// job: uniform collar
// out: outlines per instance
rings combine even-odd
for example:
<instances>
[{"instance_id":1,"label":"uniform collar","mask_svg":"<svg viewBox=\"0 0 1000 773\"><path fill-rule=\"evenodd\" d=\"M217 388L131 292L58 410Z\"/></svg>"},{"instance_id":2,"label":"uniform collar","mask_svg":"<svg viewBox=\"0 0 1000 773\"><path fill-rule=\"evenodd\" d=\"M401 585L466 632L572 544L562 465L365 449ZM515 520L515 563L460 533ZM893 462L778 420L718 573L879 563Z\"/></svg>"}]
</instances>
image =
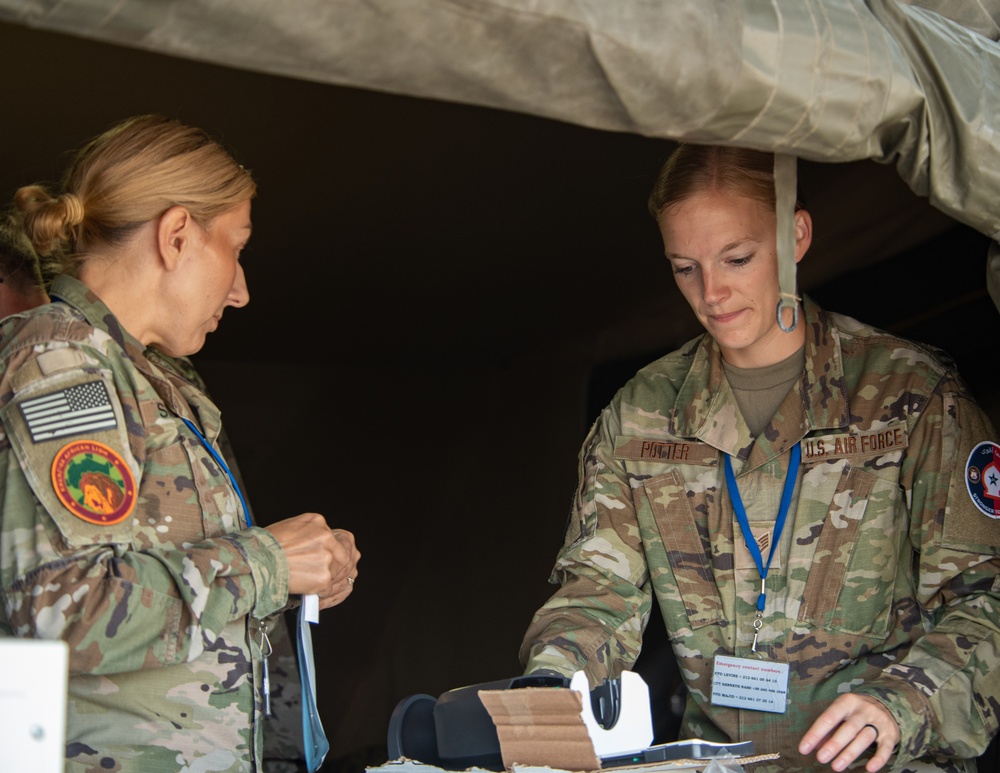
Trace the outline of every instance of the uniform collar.
<instances>
[{"instance_id":1,"label":"uniform collar","mask_svg":"<svg viewBox=\"0 0 1000 773\"><path fill-rule=\"evenodd\" d=\"M148 379L169 409L178 416L195 420L201 425L203 433L212 441L217 437L221 427L218 408L207 398L199 387L188 383L192 378L193 366L184 359L185 368L178 360L171 358L152 347L146 347L123 327L111 311L93 291L77 279L61 274L52 282L50 293L54 299L65 303L82 315L91 326L106 333L118 344L135 367Z\"/></svg>"},{"instance_id":2,"label":"uniform collar","mask_svg":"<svg viewBox=\"0 0 1000 773\"><path fill-rule=\"evenodd\" d=\"M801 388L790 392L769 424L755 441L751 438L723 370L721 352L715 340L706 334L690 344L685 354L691 358L691 363L677 396L671 419L672 430L678 437L696 438L747 463L752 469L783 453L811 431L846 428L849 424L849 404L844 385L843 358L838 331L827 313L806 296L803 300L803 313L799 323L806 325L805 362Z\"/></svg>"},{"instance_id":3,"label":"uniform collar","mask_svg":"<svg viewBox=\"0 0 1000 773\"><path fill-rule=\"evenodd\" d=\"M123 327L111 311L95 293L78 279L65 275L55 277L50 289L50 294L54 300L62 301L73 308L86 319L91 326L108 334L125 352L134 361L138 358L144 358L144 345Z\"/></svg>"}]
</instances>

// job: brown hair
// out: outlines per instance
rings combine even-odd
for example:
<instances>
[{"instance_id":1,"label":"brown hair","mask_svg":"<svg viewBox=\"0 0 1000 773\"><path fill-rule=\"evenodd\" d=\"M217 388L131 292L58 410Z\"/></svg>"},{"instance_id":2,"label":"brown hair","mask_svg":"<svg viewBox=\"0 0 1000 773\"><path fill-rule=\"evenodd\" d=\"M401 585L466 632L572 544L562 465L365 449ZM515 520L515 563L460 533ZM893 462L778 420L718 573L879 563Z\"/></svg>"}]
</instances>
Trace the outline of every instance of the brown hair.
<instances>
[{"instance_id":1,"label":"brown hair","mask_svg":"<svg viewBox=\"0 0 1000 773\"><path fill-rule=\"evenodd\" d=\"M16 192L15 203L22 214L25 230L40 255L56 255L63 271L73 272L91 251L122 243L138 226L157 218L173 206L185 206L199 224L206 228L213 218L255 195L256 186L249 172L223 147L202 130L155 114L128 118L90 141L77 153L64 178L61 193L54 196L42 185L24 186Z\"/></svg>"},{"instance_id":2,"label":"brown hair","mask_svg":"<svg viewBox=\"0 0 1000 773\"><path fill-rule=\"evenodd\" d=\"M704 191L723 191L753 199L774 212L776 204L773 167L774 153L734 147L686 144L680 145L670 156L659 171L648 200L648 209L656 221L665 209ZM797 200L796 211L804 206Z\"/></svg>"},{"instance_id":3,"label":"brown hair","mask_svg":"<svg viewBox=\"0 0 1000 773\"><path fill-rule=\"evenodd\" d=\"M0 279L19 292L26 293L43 289L43 284L39 258L21 227L20 223L13 213L0 214Z\"/></svg>"}]
</instances>

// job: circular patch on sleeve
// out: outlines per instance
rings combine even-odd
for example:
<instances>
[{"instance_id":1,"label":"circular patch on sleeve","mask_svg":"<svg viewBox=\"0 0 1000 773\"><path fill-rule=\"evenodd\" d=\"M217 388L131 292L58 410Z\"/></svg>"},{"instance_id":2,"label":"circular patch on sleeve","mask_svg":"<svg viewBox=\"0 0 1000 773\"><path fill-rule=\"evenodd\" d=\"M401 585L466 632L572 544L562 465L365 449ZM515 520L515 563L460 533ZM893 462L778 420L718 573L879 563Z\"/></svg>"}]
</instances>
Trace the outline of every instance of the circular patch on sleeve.
<instances>
[{"instance_id":1,"label":"circular patch on sleeve","mask_svg":"<svg viewBox=\"0 0 1000 773\"><path fill-rule=\"evenodd\" d=\"M976 446L971 452L966 465L966 483L972 501L979 510L991 518L1000 518L1000 445L990 441L984 441Z\"/></svg>"},{"instance_id":2,"label":"circular patch on sleeve","mask_svg":"<svg viewBox=\"0 0 1000 773\"><path fill-rule=\"evenodd\" d=\"M54 489L61 502L76 516L90 523L98 525L114 525L124 520L131 514L137 499L135 480L129 467L122 457L112 449L96 441L84 440L69 443L58 452L52 464L51 472Z\"/></svg>"}]
</instances>

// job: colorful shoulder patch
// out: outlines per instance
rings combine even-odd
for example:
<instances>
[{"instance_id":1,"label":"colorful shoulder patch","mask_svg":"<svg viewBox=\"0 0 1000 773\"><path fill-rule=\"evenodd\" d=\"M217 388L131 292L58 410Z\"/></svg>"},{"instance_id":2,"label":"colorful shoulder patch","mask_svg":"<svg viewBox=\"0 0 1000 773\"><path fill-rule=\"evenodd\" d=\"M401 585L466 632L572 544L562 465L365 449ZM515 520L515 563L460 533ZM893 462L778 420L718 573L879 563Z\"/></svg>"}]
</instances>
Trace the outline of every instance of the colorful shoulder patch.
<instances>
[{"instance_id":1,"label":"colorful shoulder patch","mask_svg":"<svg viewBox=\"0 0 1000 773\"><path fill-rule=\"evenodd\" d=\"M977 445L970 454L966 467L966 482L971 499L978 509L991 518L1000 518L1000 445L990 441L986 441Z\"/></svg>"},{"instance_id":2,"label":"colorful shoulder patch","mask_svg":"<svg viewBox=\"0 0 1000 773\"><path fill-rule=\"evenodd\" d=\"M117 453L107 446L92 440L73 441L62 448L56 455L51 468L52 482L58 498L70 512L87 522L98 525L114 525L126 519L131 513L136 503L137 495L135 480L125 460Z\"/></svg>"}]
</instances>

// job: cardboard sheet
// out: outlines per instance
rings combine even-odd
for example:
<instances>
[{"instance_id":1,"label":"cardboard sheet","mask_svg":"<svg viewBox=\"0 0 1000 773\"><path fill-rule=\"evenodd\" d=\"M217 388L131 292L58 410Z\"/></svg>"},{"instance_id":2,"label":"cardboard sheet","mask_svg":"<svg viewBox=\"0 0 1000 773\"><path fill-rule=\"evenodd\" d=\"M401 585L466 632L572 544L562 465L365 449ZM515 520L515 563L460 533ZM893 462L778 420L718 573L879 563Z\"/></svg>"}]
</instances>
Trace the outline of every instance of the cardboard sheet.
<instances>
[{"instance_id":1,"label":"cardboard sheet","mask_svg":"<svg viewBox=\"0 0 1000 773\"><path fill-rule=\"evenodd\" d=\"M511 769L514 765L557 768L580 771L598 770L601 766L582 716L582 696L571 689L545 688L525 688L516 690L500 690L480 691L479 695L495 724L505 767Z\"/></svg>"}]
</instances>

